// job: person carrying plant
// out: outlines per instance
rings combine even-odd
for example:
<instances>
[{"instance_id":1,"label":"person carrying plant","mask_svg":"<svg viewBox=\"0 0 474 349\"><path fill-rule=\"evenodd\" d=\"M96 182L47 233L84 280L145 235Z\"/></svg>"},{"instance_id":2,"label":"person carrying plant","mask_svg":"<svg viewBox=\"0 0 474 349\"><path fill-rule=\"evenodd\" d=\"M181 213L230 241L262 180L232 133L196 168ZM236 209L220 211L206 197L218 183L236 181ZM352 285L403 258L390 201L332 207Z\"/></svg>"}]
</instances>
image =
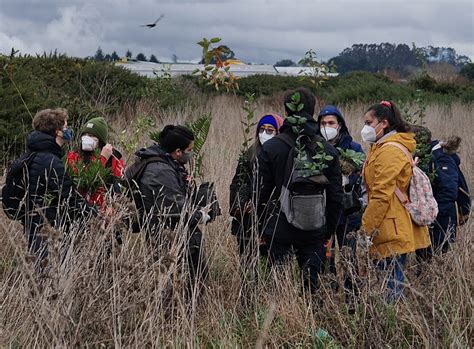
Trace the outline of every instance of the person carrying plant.
<instances>
[{"instance_id":1,"label":"person carrying plant","mask_svg":"<svg viewBox=\"0 0 474 349\"><path fill-rule=\"evenodd\" d=\"M279 130L284 121L279 115L273 114L269 114L261 117L257 124L255 132L255 141L246 152L240 155L234 176L230 186L230 199L231 233L236 236L241 264L244 266L248 266L256 256L257 248L257 244L261 255L266 255L266 247L262 239L257 240L259 225L254 214L255 202L258 183L253 179L256 171L256 160L262 149L263 144L274 137L279 134Z\"/></svg>"},{"instance_id":2,"label":"person carrying plant","mask_svg":"<svg viewBox=\"0 0 474 349\"><path fill-rule=\"evenodd\" d=\"M340 158L342 177L342 181L344 192L344 208L341 212L338 221L336 231L336 238L330 241L332 251L335 247L335 242L337 238L338 248L343 252L343 247L350 248L350 253L345 255L345 258L354 265L355 259L356 238L354 233L361 227L361 205L359 200L362 194L362 181L361 172L363 163L365 159L365 155L360 144L354 141L349 131L342 113L334 105L327 105L320 110L317 121L319 130L319 134L338 150ZM345 275L344 282L344 286L347 291L354 291L354 284L351 275ZM334 253L331 252L329 258L329 272L336 274L336 266ZM356 273L355 268L351 272Z\"/></svg>"},{"instance_id":3,"label":"person carrying plant","mask_svg":"<svg viewBox=\"0 0 474 349\"><path fill-rule=\"evenodd\" d=\"M361 132L362 139L371 145L363 171L363 176L368 194L368 203L362 218L362 226L371 246L369 251L371 256L377 263L378 268L390 271L387 286L388 301L394 302L403 295L405 266L408 253L430 246L430 240L427 226L416 224L401 197L409 198L409 190L410 182L414 172L410 153L414 152L416 144L414 135L401 115L399 110L393 102L383 101L371 106L364 115L364 126Z\"/></svg>"},{"instance_id":4,"label":"person carrying plant","mask_svg":"<svg viewBox=\"0 0 474 349\"><path fill-rule=\"evenodd\" d=\"M325 259L325 242L336 230L342 199L342 185L341 170L336 149L323 138L318 135L317 123L314 119L315 97L312 92L303 87L285 94L284 105L287 116L280 130L280 134L266 142L258 156L259 191L258 202L258 214L263 223L262 234L268 247L269 261L271 267L286 264L294 253L303 274L304 284L312 293L316 290Z\"/></svg>"},{"instance_id":5,"label":"person carrying plant","mask_svg":"<svg viewBox=\"0 0 474 349\"><path fill-rule=\"evenodd\" d=\"M102 117L95 117L86 122L81 131L81 138L80 149L74 151L70 151L67 155L67 162L69 174L74 180L82 196L92 205L96 205L102 209L106 209L106 199L105 201L106 188L111 187L114 193L120 193L120 188L117 181L123 176L124 166L124 162L119 151L114 148L109 142L109 128L106 120Z\"/></svg>"},{"instance_id":6,"label":"person carrying plant","mask_svg":"<svg viewBox=\"0 0 474 349\"><path fill-rule=\"evenodd\" d=\"M8 172L6 184L2 191L2 197L4 208L7 212L15 207L18 211L13 217L20 220L23 224L29 251L36 256L37 265L43 267L48 256L47 237L44 232L47 225L62 232L67 238L72 222L97 214L95 208L91 206L78 194L77 189L66 171L64 164L61 160L64 145L72 140L72 132L67 123L68 115L66 110L58 108L41 110L34 116L32 125L34 130L29 135L27 139L28 152L15 161ZM21 194L25 198L24 202L16 202L15 198L19 196L17 190L23 190ZM64 246L68 239L63 239Z\"/></svg>"},{"instance_id":7,"label":"person carrying plant","mask_svg":"<svg viewBox=\"0 0 474 349\"><path fill-rule=\"evenodd\" d=\"M201 249L202 239L202 233L197 224L207 224L212 219L205 208L201 208L193 199L194 183L185 166L193 159L194 134L184 126L166 125L159 135L159 144L154 144L147 148L136 151L137 161L126 170L125 176L128 182L136 183L138 195L134 195L135 204L141 215L140 220L142 228L145 232L148 239L158 247L163 243L168 244L164 231L169 230L173 231L172 236L184 238L183 255L188 263L192 285L204 280L207 276L206 260ZM184 231L186 236L176 236L178 230Z\"/></svg>"}]
</instances>

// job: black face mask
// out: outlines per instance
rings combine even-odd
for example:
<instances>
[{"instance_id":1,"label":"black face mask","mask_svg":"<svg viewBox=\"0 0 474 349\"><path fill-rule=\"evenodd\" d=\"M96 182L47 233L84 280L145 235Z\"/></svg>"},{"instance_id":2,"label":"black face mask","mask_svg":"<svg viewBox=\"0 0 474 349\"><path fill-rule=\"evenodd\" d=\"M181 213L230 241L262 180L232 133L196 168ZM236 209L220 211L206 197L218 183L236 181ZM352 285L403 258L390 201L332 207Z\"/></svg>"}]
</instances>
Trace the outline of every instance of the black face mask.
<instances>
[{"instance_id":1,"label":"black face mask","mask_svg":"<svg viewBox=\"0 0 474 349\"><path fill-rule=\"evenodd\" d=\"M194 153L193 151L183 151L183 155L177 160L180 164L184 165L187 164L193 159Z\"/></svg>"}]
</instances>

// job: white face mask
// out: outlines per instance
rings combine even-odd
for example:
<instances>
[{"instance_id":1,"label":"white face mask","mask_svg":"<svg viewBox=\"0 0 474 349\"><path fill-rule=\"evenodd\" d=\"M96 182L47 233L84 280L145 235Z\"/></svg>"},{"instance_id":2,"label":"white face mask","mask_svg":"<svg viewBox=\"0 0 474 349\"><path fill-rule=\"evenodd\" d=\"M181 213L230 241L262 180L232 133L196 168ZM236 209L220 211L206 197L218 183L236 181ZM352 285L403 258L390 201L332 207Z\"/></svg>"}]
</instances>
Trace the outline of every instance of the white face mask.
<instances>
[{"instance_id":1,"label":"white face mask","mask_svg":"<svg viewBox=\"0 0 474 349\"><path fill-rule=\"evenodd\" d=\"M85 135L81 137L82 146L82 150L85 151L94 151L98 146L98 140L93 137L86 135Z\"/></svg>"},{"instance_id":2,"label":"white face mask","mask_svg":"<svg viewBox=\"0 0 474 349\"><path fill-rule=\"evenodd\" d=\"M364 142L373 143L375 143L377 140L377 133L374 127L367 125L365 125L361 131L361 136Z\"/></svg>"},{"instance_id":3,"label":"white face mask","mask_svg":"<svg viewBox=\"0 0 474 349\"><path fill-rule=\"evenodd\" d=\"M328 141L332 140L337 137L338 133L338 130L334 128L328 127L321 127L320 130L321 135Z\"/></svg>"},{"instance_id":4,"label":"white face mask","mask_svg":"<svg viewBox=\"0 0 474 349\"><path fill-rule=\"evenodd\" d=\"M274 137L274 135L272 134L270 135L265 132L261 133L259 133L259 140L262 146L266 141L267 141Z\"/></svg>"}]
</instances>

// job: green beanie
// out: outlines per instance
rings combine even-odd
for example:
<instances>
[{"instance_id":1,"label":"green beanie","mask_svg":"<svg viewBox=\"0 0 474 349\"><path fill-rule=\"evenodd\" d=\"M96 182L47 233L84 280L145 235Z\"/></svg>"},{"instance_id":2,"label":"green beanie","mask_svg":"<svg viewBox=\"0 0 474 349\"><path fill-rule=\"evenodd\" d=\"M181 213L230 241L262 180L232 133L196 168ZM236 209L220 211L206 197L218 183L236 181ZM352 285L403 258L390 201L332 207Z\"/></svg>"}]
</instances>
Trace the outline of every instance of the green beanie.
<instances>
[{"instance_id":1,"label":"green beanie","mask_svg":"<svg viewBox=\"0 0 474 349\"><path fill-rule=\"evenodd\" d=\"M108 140L108 126L106 120L102 117L98 117L90 120L85 124L82 130L81 134L87 133L93 135L99 139L99 140L105 144L107 144Z\"/></svg>"}]
</instances>

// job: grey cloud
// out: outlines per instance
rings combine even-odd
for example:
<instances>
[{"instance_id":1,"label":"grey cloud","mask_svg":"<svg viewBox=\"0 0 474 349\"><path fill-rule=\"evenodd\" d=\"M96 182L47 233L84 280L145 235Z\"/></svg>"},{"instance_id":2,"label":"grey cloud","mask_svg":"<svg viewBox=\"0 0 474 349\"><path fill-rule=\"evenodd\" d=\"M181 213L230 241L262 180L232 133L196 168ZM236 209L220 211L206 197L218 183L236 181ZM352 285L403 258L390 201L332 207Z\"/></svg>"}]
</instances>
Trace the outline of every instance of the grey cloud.
<instances>
[{"instance_id":1,"label":"grey cloud","mask_svg":"<svg viewBox=\"0 0 474 349\"><path fill-rule=\"evenodd\" d=\"M309 47L315 49L320 57L328 59L354 43L403 42L410 44L415 41L418 45L452 46L460 52L474 58L473 37L473 6L471 1L422 1L395 0L390 2L370 1L298 1L284 0L270 1L260 0L226 1L204 0L186 1L121 0L87 1L83 0L57 1L50 0L12 1L0 0L0 51L9 51L8 45L17 45L23 52L58 50L72 55L85 56L93 54L99 45L107 52L114 50L123 55L128 48L135 54L142 52L148 56L153 53L163 60L176 53L180 59L190 60L200 58L200 49L195 43L203 37L220 36L236 53L239 58L246 61L272 63L283 58L299 59ZM153 21L162 13L166 15L156 28L150 30L138 26Z\"/></svg>"}]
</instances>

